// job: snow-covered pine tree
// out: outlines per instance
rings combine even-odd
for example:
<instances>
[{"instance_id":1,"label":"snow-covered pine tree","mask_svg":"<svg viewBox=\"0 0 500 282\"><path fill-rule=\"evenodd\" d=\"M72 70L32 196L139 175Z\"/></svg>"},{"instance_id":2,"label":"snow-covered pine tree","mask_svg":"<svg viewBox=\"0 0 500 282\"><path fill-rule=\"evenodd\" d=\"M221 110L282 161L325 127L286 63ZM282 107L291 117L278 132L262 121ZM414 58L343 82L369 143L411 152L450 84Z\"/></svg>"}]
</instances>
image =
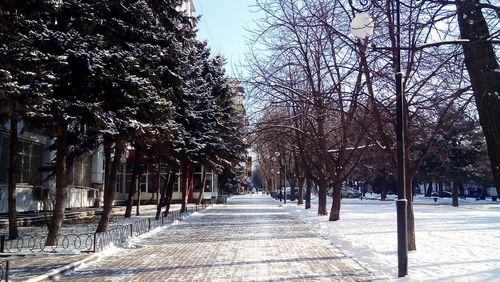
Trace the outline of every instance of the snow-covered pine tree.
<instances>
[{"instance_id":1,"label":"snow-covered pine tree","mask_svg":"<svg viewBox=\"0 0 500 282\"><path fill-rule=\"evenodd\" d=\"M62 223L66 190L66 165L72 162L70 158L95 147L99 140L104 142L106 161L106 180L104 213L97 231L106 231L114 195L114 183L121 155L127 143L146 136L159 135L169 139L177 128L171 117L173 103L182 91L182 72L185 68L186 42L192 37L191 20L177 12L171 1L88 1L68 0L63 2L53 1L38 1L26 4L29 10L43 11L28 22L32 24L25 35L40 59L38 63L44 66L37 83L50 86L50 90L42 95L42 102L29 112L29 117L34 117L50 136L54 136L56 187L57 200L53 218L49 228L48 244L54 244L57 240L58 231ZM17 9L20 14L25 10Z\"/></svg>"},{"instance_id":2,"label":"snow-covered pine tree","mask_svg":"<svg viewBox=\"0 0 500 282\"><path fill-rule=\"evenodd\" d=\"M188 86L183 108L185 112L181 115L185 130L183 151L185 163L191 165L200 165L202 169L202 175L200 191L197 203L202 203L206 171L214 169L220 173L224 167L233 167L241 160L244 149L242 134L239 130L243 121L233 107L231 90L224 72L224 60L222 56L210 57L210 51L207 46L206 42L197 42L191 54L191 68L188 77ZM186 203L185 196L182 203ZM184 177L183 183L187 181Z\"/></svg>"},{"instance_id":3,"label":"snow-covered pine tree","mask_svg":"<svg viewBox=\"0 0 500 282\"><path fill-rule=\"evenodd\" d=\"M39 103L52 89L52 76L47 69L48 61L44 54L36 48L34 34L45 28L47 24L52 24L51 14L58 8L58 4L45 1L26 2L22 1L1 1L0 6L0 72L2 76L0 90L1 110L2 116L11 119L10 136L9 181L9 236L12 240L17 237L15 194L16 179L15 175L16 161L17 126L18 118L22 118L26 121L28 117L32 115L33 107Z\"/></svg>"}]
</instances>

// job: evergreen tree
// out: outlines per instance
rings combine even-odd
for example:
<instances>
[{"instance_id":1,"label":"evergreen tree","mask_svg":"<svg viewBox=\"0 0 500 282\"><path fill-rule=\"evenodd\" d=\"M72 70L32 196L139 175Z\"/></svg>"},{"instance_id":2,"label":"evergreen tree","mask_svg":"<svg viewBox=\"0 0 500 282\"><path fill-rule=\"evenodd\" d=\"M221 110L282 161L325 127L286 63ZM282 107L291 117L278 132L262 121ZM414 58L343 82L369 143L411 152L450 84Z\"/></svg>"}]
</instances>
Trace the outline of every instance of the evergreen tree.
<instances>
[{"instance_id":1,"label":"evergreen tree","mask_svg":"<svg viewBox=\"0 0 500 282\"><path fill-rule=\"evenodd\" d=\"M192 162L201 165L202 169L201 188L197 203L201 203L204 192L206 170L212 170L221 171L223 167L232 166L241 160L243 151L242 135L238 131L239 122L243 121L237 117L232 105L232 98L231 88L224 74L224 60L222 56L216 56L210 59L210 51L206 46L206 42L197 42L193 52L193 67L189 75L190 79L188 85L188 100L190 112L187 121L189 125L189 138L186 138L187 155Z\"/></svg>"},{"instance_id":2,"label":"evergreen tree","mask_svg":"<svg viewBox=\"0 0 500 282\"><path fill-rule=\"evenodd\" d=\"M10 120L9 168L8 177L8 187L9 238L14 239L18 237L16 204L16 164L18 125L18 120L26 117L32 106L38 103L42 95L50 90L50 84L46 78L44 55L33 46L32 34L46 23L47 16L58 6L53 3L46 3L42 1L29 2L19 1L1 1L0 6L0 114L2 121Z\"/></svg>"}]
</instances>

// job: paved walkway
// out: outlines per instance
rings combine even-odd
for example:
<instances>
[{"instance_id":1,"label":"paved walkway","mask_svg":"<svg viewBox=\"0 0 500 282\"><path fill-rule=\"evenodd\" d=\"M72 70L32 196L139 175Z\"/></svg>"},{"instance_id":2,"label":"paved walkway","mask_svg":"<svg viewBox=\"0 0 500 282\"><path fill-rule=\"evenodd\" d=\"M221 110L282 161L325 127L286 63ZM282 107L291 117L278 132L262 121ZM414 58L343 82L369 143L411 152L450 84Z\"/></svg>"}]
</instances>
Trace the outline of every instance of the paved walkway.
<instances>
[{"instance_id":1,"label":"paved walkway","mask_svg":"<svg viewBox=\"0 0 500 282\"><path fill-rule=\"evenodd\" d=\"M49 274L57 275L63 269L72 269L83 262L95 260L100 254L87 253L71 250L71 243L68 250L59 250L55 253L41 253L35 248L35 253L23 252L16 254L10 253L0 254L0 262L8 259L10 262L10 281L24 281L31 279L38 281ZM111 222L112 225L124 225L131 224L140 219L154 217L156 210L156 206L151 205L141 207L141 216L135 216L135 209L132 217L128 219L123 219L123 213L126 207L114 207ZM93 233L98 223L99 217L95 216L93 220L73 222L72 224L65 222L61 231L62 234L70 234ZM37 227L20 227L19 232L24 235L22 245L26 246L33 243L30 234L46 234L47 230L46 226L39 226ZM89 211L96 211L101 212L96 209L77 209L70 212L75 213L82 213L83 216L87 215ZM176 211L180 210L180 204L172 204L170 211ZM14 252L17 247L16 242L14 245Z\"/></svg>"},{"instance_id":2,"label":"paved walkway","mask_svg":"<svg viewBox=\"0 0 500 282\"><path fill-rule=\"evenodd\" d=\"M354 260L346 256L337 248L321 237L306 224L283 210L277 202L264 195L231 197L226 205L218 205L190 217L178 224L170 226L150 237L143 239L135 246L100 259L62 277L60 281L256 281L279 280L310 281L363 281L376 280Z\"/></svg>"}]
</instances>

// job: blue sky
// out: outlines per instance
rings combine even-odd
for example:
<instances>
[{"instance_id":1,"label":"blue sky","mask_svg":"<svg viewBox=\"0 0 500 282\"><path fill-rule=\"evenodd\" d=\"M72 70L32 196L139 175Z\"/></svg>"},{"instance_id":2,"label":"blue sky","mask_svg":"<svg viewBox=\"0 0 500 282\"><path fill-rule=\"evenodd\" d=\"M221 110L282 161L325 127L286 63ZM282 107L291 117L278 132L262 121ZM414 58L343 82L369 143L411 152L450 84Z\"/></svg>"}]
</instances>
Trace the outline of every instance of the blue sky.
<instances>
[{"instance_id":1,"label":"blue sky","mask_svg":"<svg viewBox=\"0 0 500 282\"><path fill-rule=\"evenodd\" d=\"M227 75L234 76L238 73L237 66L239 62L243 61L246 50L245 41L247 34L244 27L251 26L252 22L256 17L249 7L255 0L193 0L196 8L196 15L202 15L202 19L198 24L198 38L201 40L208 40L209 45L212 50L212 54L222 53L226 59L226 65Z\"/></svg>"}]
</instances>

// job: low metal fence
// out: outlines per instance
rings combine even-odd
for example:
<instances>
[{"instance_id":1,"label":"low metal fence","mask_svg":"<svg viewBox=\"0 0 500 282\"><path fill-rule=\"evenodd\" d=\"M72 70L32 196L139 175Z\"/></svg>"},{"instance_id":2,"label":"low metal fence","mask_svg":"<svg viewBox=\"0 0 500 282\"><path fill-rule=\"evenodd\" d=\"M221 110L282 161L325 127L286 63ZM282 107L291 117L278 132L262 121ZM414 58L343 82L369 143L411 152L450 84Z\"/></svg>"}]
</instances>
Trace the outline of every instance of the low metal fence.
<instances>
[{"instance_id":1,"label":"low metal fence","mask_svg":"<svg viewBox=\"0 0 500 282\"><path fill-rule=\"evenodd\" d=\"M7 235L0 235L0 253L33 253L37 252L48 253L52 253L68 251L93 252L100 251L112 243L118 246L122 245L129 237L138 236L148 232L155 228L168 224L176 220L182 220L184 216L204 209L208 206L205 204L187 208L186 212L182 213L178 210L170 212L159 219L151 218L144 218L127 225L117 225L109 227L106 232L98 233L93 232L75 233L66 233L60 234L56 246L45 246L46 235L37 233L25 234L21 235L18 239L9 240Z\"/></svg>"}]
</instances>

